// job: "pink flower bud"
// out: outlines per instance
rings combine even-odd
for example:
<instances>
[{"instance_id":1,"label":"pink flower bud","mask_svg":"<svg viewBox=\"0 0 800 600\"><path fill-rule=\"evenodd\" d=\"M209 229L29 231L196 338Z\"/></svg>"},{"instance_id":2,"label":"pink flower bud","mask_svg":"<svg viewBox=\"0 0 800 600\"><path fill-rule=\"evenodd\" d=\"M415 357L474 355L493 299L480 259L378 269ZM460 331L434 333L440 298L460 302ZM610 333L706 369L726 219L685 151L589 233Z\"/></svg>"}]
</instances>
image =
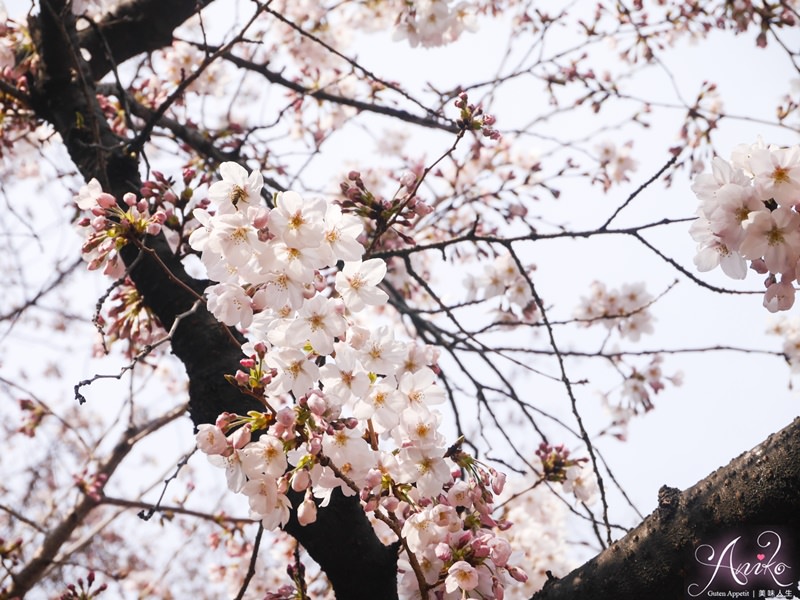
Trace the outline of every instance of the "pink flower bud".
<instances>
[{"instance_id":1,"label":"pink flower bud","mask_svg":"<svg viewBox=\"0 0 800 600\"><path fill-rule=\"evenodd\" d=\"M415 214L419 216L424 216L429 214L433 212L433 208L425 202L420 201L415 204L413 209Z\"/></svg>"},{"instance_id":2,"label":"pink flower bud","mask_svg":"<svg viewBox=\"0 0 800 600\"><path fill-rule=\"evenodd\" d=\"M502 538L495 537L490 541L491 555L492 559L496 566L501 567L505 566L512 553L512 548L508 541Z\"/></svg>"},{"instance_id":3,"label":"pink flower bud","mask_svg":"<svg viewBox=\"0 0 800 600\"><path fill-rule=\"evenodd\" d=\"M277 479L277 489L279 494L285 495L289 488L289 484L287 475L284 475Z\"/></svg>"},{"instance_id":4,"label":"pink flower bud","mask_svg":"<svg viewBox=\"0 0 800 600\"><path fill-rule=\"evenodd\" d=\"M449 545L443 542L439 542L436 546L434 550L436 557L445 562L450 560L452 556L452 550Z\"/></svg>"},{"instance_id":5,"label":"pink flower bud","mask_svg":"<svg viewBox=\"0 0 800 600\"><path fill-rule=\"evenodd\" d=\"M300 525L304 526L315 522L317 518L317 507L309 493L307 494L305 499L302 504L298 507L297 514L297 518Z\"/></svg>"},{"instance_id":6,"label":"pink flower bud","mask_svg":"<svg viewBox=\"0 0 800 600\"><path fill-rule=\"evenodd\" d=\"M310 411L314 414L318 416L323 416L327 409L327 402L321 397L315 394L307 398L307 404Z\"/></svg>"},{"instance_id":7,"label":"pink flower bud","mask_svg":"<svg viewBox=\"0 0 800 600\"><path fill-rule=\"evenodd\" d=\"M258 211L256 215L252 218L252 222L254 227L259 230L266 229L268 225L269 219L269 211L265 208L261 207Z\"/></svg>"},{"instance_id":8,"label":"pink flower bud","mask_svg":"<svg viewBox=\"0 0 800 600\"><path fill-rule=\"evenodd\" d=\"M507 569L512 578L519 582L524 583L529 579L526 573L517 567L511 566L506 566Z\"/></svg>"},{"instance_id":9,"label":"pink flower bud","mask_svg":"<svg viewBox=\"0 0 800 600\"><path fill-rule=\"evenodd\" d=\"M235 449L241 449L245 447L251 440L251 431L252 427L250 423L246 423L233 434L232 439L232 444Z\"/></svg>"},{"instance_id":10,"label":"pink flower bud","mask_svg":"<svg viewBox=\"0 0 800 600\"><path fill-rule=\"evenodd\" d=\"M399 499L393 496L389 496L382 500L382 504L386 510L390 512L394 512L398 507L400 503Z\"/></svg>"},{"instance_id":11,"label":"pink flower bud","mask_svg":"<svg viewBox=\"0 0 800 600\"><path fill-rule=\"evenodd\" d=\"M309 472L305 468L297 471L292 475L291 482L291 488L296 492L300 492L305 490L309 487L311 480Z\"/></svg>"},{"instance_id":12,"label":"pink flower bud","mask_svg":"<svg viewBox=\"0 0 800 600\"><path fill-rule=\"evenodd\" d=\"M116 206L117 202L115 198L110 194L103 192L96 199L97 205L103 208L107 209Z\"/></svg>"},{"instance_id":13,"label":"pink flower bud","mask_svg":"<svg viewBox=\"0 0 800 600\"><path fill-rule=\"evenodd\" d=\"M282 408L277 412L276 416L276 420L282 425L286 427L290 427L294 425L295 419L295 414L292 408L287 406Z\"/></svg>"},{"instance_id":14,"label":"pink flower bud","mask_svg":"<svg viewBox=\"0 0 800 600\"><path fill-rule=\"evenodd\" d=\"M150 235L156 235L160 232L162 227L160 223L154 222L151 221L145 228L145 232Z\"/></svg>"},{"instance_id":15,"label":"pink flower bud","mask_svg":"<svg viewBox=\"0 0 800 600\"><path fill-rule=\"evenodd\" d=\"M238 385L244 387L249 385L250 379L249 374L238 369L234 376L234 379Z\"/></svg>"},{"instance_id":16,"label":"pink flower bud","mask_svg":"<svg viewBox=\"0 0 800 600\"><path fill-rule=\"evenodd\" d=\"M504 588L501 582L497 578L493 578L492 583L492 590L493 596L495 600L504 600Z\"/></svg>"},{"instance_id":17,"label":"pink flower bud","mask_svg":"<svg viewBox=\"0 0 800 600\"><path fill-rule=\"evenodd\" d=\"M367 488L371 489L376 487L381 484L382 478L382 472L378 469L374 468L369 470L366 476L365 480L365 484Z\"/></svg>"},{"instance_id":18,"label":"pink flower bud","mask_svg":"<svg viewBox=\"0 0 800 600\"><path fill-rule=\"evenodd\" d=\"M237 415L233 413L227 412L222 412L217 418L215 424L217 427L224 431L229 427L231 422L235 419Z\"/></svg>"},{"instance_id":19,"label":"pink flower bud","mask_svg":"<svg viewBox=\"0 0 800 600\"><path fill-rule=\"evenodd\" d=\"M417 179L416 175L413 172L407 171L400 177L400 184L405 187L410 189L413 188L416 183Z\"/></svg>"},{"instance_id":20,"label":"pink flower bud","mask_svg":"<svg viewBox=\"0 0 800 600\"><path fill-rule=\"evenodd\" d=\"M504 488L506 480L506 474L502 472L497 472L493 478L492 483L492 489L495 494L501 494Z\"/></svg>"}]
</instances>

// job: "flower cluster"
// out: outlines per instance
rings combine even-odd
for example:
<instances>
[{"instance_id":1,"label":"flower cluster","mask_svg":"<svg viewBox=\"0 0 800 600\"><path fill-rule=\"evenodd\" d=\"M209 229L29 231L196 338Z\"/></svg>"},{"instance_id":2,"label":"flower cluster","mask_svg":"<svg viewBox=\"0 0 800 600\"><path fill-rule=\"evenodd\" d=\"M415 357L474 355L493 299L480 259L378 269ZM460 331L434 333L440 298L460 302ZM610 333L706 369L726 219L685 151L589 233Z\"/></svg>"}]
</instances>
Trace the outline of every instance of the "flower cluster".
<instances>
[{"instance_id":1,"label":"flower cluster","mask_svg":"<svg viewBox=\"0 0 800 600\"><path fill-rule=\"evenodd\" d=\"M602 394L603 403L613 418L610 425L603 433L612 435L621 440L625 440L627 436L627 428L630 421L633 417L643 412L648 412L654 408L651 394L659 394L669 382L676 387L682 385L684 375L679 371L669 375L665 375L662 370L663 357L656 353L643 368L633 367L622 364L617 368L624 377L618 400L613 402L610 394Z\"/></svg>"},{"instance_id":2,"label":"flower cluster","mask_svg":"<svg viewBox=\"0 0 800 600\"><path fill-rule=\"evenodd\" d=\"M304 198L290 190L276 195L272 210L260 201L262 178L231 162L221 165L222 180L210 186L208 194L216 210L198 208L193 212L201 225L189 238L216 284L206 289L209 310L222 322L245 329L249 335L240 369L229 381L263 401L266 410L245 415L221 414L216 423L198 426L197 446L226 471L228 487L247 496L252 515L269 530L285 525L291 513L290 490L304 498L296 510L301 525L311 524L337 488L344 496L358 495L366 511L390 526L395 535L404 539L409 553L406 583L412 595L422 580L430 589L463 590L479 589L486 597L499 597L508 578L524 579L524 573L508 564L507 543L497 536L491 516L494 494L502 488L503 476L478 464L457 446L448 448L439 427L443 415L434 407L445 402L445 391L436 384L437 353L432 348L399 341L387 325L362 328L356 319L366 307L383 305L389 297L379 286L387 268L381 259L363 260L362 221L326 200Z\"/></svg>"},{"instance_id":3,"label":"flower cluster","mask_svg":"<svg viewBox=\"0 0 800 600\"><path fill-rule=\"evenodd\" d=\"M513 549L506 539L497 535L496 528L507 529L511 523L492 518L494 496L502 492L505 484L505 475L486 468L456 447L448 452L453 460L468 476L444 487L433 501L420 503L420 508L406 516L401 533L405 542L419 563L428 588L441 593L444 586L444 598L502 598L506 587L513 581L525 582L528 576L519 568L509 563ZM404 597L417 598L414 572L407 561L400 559L399 564L401 589Z\"/></svg>"},{"instance_id":4,"label":"flower cluster","mask_svg":"<svg viewBox=\"0 0 800 600\"><path fill-rule=\"evenodd\" d=\"M119 206L116 198L110 194L103 192L100 183L93 178L87 185L83 186L75 200L79 209L91 211L92 217L84 217L78 221L78 226L88 231L87 238L82 247L83 258L88 262L88 269L93 270L105 265L104 273L114 277L120 277L125 269L118 257L118 251L128 243L137 241L147 234L152 235L158 234L167 218L166 213L160 208L151 213L149 202L137 198L134 193L126 193L123 197L123 203L128 209L124 210Z\"/></svg>"},{"instance_id":5,"label":"flower cluster","mask_svg":"<svg viewBox=\"0 0 800 600\"><path fill-rule=\"evenodd\" d=\"M407 39L411 46L435 47L453 42L465 31L476 31L475 8L464 2L448 0L416 0L412 2L405 2L403 11L398 17L395 25L394 40Z\"/></svg>"},{"instance_id":6,"label":"flower cluster","mask_svg":"<svg viewBox=\"0 0 800 600\"><path fill-rule=\"evenodd\" d=\"M637 166L637 162L631 155L631 144L626 144L618 148L613 142L605 141L596 147L599 161L602 171L597 177L603 184L606 191L610 188L612 184L629 181L628 173L636 171Z\"/></svg>"},{"instance_id":7,"label":"flower cluster","mask_svg":"<svg viewBox=\"0 0 800 600\"><path fill-rule=\"evenodd\" d=\"M608 290L603 282L596 281L591 284L591 294L587 297L582 297L581 304L575 312L575 318L587 327L599 321L609 330L616 329L620 335L633 341L638 341L643 333L653 333L653 318L648 309L653 300L652 296L646 292L642 283L623 285L621 289Z\"/></svg>"},{"instance_id":8,"label":"flower cluster","mask_svg":"<svg viewBox=\"0 0 800 600\"><path fill-rule=\"evenodd\" d=\"M570 458L570 452L563 445L553 446L543 442L536 451L536 455L541 464L541 480L561 483L565 493L571 493L580 501L588 505L594 502L598 492L596 476L590 467L583 466L589 460L585 458L576 459Z\"/></svg>"},{"instance_id":9,"label":"flower cluster","mask_svg":"<svg viewBox=\"0 0 800 600\"><path fill-rule=\"evenodd\" d=\"M377 245L378 241L384 247L400 244L415 244L414 239L397 228L411 228L419 218L431 213L434 209L416 195L420 179L414 172L408 171L399 176L399 186L391 200L374 194L365 183L361 173L357 171L350 171L345 181L341 182L339 186L344 199L340 206L347 212L361 217L368 226L367 234L374 240L372 245ZM392 236L385 236L381 239L382 235L391 232Z\"/></svg>"},{"instance_id":10,"label":"flower cluster","mask_svg":"<svg viewBox=\"0 0 800 600\"><path fill-rule=\"evenodd\" d=\"M144 348L151 348L166 335L157 317L148 306L130 278L126 277L108 298L110 305L107 312L107 319L101 314L96 315L96 324L100 330L105 328L107 322L111 323L105 331L109 345L117 341L122 341L126 343L125 354L130 357L137 356ZM97 352L105 352L106 346L105 341Z\"/></svg>"},{"instance_id":11,"label":"flower cluster","mask_svg":"<svg viewBox=\"0 0 800 600\"><path fill-rule=\"evenodd\" d=\"M792 372L795 373L800 372L800 317L793 317L791 318L782 318L771 324L768 330L769 334L777 335L783 337L783 351L785 358L789 364Z\"/></svg>"},{"instance_id":12,"label":"flower cluster","mask_svg":"<svg viewBox=\"0 0 800 600\"><path fill-rule=\"evenodd\" d=\"M495 258L491 264L485 266L483 274L475 275L468 273L466 282L468 303L479 298L486 300L496 297L501 297L508 306L500 308L504 322L518 313L523 321L531 323L538 321L539 315L533 296L528 274L521 273L512 256L508 254L503 254Z\"/></svg>"},{"instance_id":13,"label":"flower cluster","mask_svg":"<svg viewBox=\"0 0 800 600\"><path fill-rule=\"evenodd\" d=\"M731 278L742 279L746 276L748 260L751 269L765 276L764 306L771 312L787 310L793 306L795 295L794 283L800 274L800 216L797 209L800 199L800 145L787 148L766 145L760 141L754 144L737 146L729 162L717 157L713 161L711 174L705 173L698 175L692 188L700 201L697 220L693 222L689 233L698 244L695 264L700 271L708 271L718 266Z\"/></svg>"},{"instance_id":14,"label":"flower cluster","mask_svg":"<svg viewBox=\"0 0 800 600\"><path fill-rule=\"evenodd\" d=\"M198 94L213 96L223 93L226 80L222 66L219 62L204 64L206 56L202 50L186 42L174 41L171 46L161 51L160 55L163 59L165 72L162 80L167 81L174 85L180 85L202 65L204 70L188 87L189 90Z\"/></svg>"},{"instance_id":15,"label":"flower cluster","mask_svg":"<svg viewBox=\"0 0 800 600\"><path fill-rule=\"evenodd\" d=\"M479 105L470 104L467 93L462 91L454 103L456 107L460 109L460 115L456 122L459 127L464 130L480 131L483 136L496 141L501 139L501 134L496 130L491 127L497 122L493 115L483 113L483 108Z\"/></svg>"}]
</instances>

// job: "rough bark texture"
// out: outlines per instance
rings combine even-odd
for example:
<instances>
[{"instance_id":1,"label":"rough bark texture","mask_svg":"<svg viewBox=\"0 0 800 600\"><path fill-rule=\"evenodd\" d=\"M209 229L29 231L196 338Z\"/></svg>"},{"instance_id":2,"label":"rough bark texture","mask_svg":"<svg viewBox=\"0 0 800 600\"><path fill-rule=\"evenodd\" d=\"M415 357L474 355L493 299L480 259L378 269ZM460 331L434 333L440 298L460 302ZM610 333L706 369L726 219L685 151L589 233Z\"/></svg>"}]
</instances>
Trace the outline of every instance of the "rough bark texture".
<instances>
[{"instance_id":1,"label":"rough bark texture","mask_svg":"<svg viewBox=\"0 0 800 600\"><path fill-rule=\"evenodd\" d=\"M697 546L715 539L722 533L735 531L745 525L779 525L800 536L800 417L790 425L772 436L752 450L743 454L682 493L668 488L663 488L659 496L660 506L636 528L596 557L561 579L549 582L532 600L571 600L575 598L588 598L626 600L677 600L686 597L685 562Z\"/></svg>"},{"instance_id":2,"label":"rough bark texture","mask_svg":"<svg viewBox=\"0 0 800 600\"><path fill-rule=\"evenodd\" d=\"M210 4L212 0L131 0L121 3L97 24L82 30L78 38L81 47L89 51L91 55L89 65L94 78L98 80L116 65L139 54L156 50L170 45L173 40L173 32L176 28L206 5Z\"/></svg>"}]
</instances>

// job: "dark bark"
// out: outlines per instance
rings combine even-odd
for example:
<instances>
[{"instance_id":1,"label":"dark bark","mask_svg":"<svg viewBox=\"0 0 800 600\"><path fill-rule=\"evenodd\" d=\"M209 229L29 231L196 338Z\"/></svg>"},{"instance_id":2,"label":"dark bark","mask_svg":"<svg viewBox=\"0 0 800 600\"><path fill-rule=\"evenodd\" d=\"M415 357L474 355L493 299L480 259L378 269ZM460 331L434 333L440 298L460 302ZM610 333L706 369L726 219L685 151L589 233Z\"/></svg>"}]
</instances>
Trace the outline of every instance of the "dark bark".
<instances>
[{"instance_id":1,"label":"dark bark","mask_svg":"<svg viewBox=\"0 0 800 600\"><path fill-rule=\"evenodd\" d=\"M561 579L551 581L531 600L571 600L575 598L590 598L624 600L674 600L684 598L687 585L685 569L697 546L717 539L723 533L741 531L744 526L753 525L781 526L796 536L800 533L800 417L787 427L682 493L665 487L659 495L660 506L637 527L594 558Z\"/></svg>"},{"instance_id":2,"label":"dark bark","mask_svg":"<svg viewBox=\"0 0 800 600\"><path fill-rule=\"evenodd\" d=\"M173 33L176 28L206 5L210 4L212 0L129 0L121 3L99 22L81 31L78 37L80 46L90 52L91 56L89 66L94 79L99 80L115 66L134 56L169 46L173 40Z\"/></svg>"},{"instance_id":3,"label":"dark bark","mask_svg":"<svg viewBox=\"0 0 800 600\"><path fill-rule=\"evenodd\" d=\"M319 563L327 565L325 571L336 593L336 598L340 600L389 600L397 598L397 570L398 544L386 546L377 539L370 523L357 515L364 515L358 496L344 497L339 490L335 490L329 505L318 510L318 518L314 524L304 527L299 524L294 511L284 530L297 539ZM303 501L303 494L292 494L290 498L295 507ZM359 559L356 564L352 562L355 556Z\"/></svg>"}]
</instances>

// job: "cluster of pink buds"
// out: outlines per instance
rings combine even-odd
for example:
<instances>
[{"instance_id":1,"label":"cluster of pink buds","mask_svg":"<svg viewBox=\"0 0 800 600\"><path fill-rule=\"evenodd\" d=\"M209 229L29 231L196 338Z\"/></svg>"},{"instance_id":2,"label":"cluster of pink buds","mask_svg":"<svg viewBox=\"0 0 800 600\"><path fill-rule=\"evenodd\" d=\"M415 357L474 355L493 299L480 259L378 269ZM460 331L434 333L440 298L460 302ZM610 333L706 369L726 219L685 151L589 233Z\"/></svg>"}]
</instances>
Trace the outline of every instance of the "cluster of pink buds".
<instances>
[{"instance_id":1,"label":"cluster of pink buds","mask_svg":"<svg viewBox=\"0 0 800 600\"><path fill-rule=\"evenodd\" d=\"M163 207L169 218L170 224L174 216L173 212L176 208L182 211L192 199L197 188L208 183L210 179L209 175L204 172L198 173L196 169L190 168L185 168L182 173L182 179L183 189L179 191L176 188L176 181L172 178L159 171L152 171L153 179L143 182L140 191L141 198L149 200L155 206ZM209 205L206 199L201 207L205 208Z\"/></svg>"},{"instance_id":2,"label":"cluster of pink buds","mask_svg":"<svg viewBox=\"0 0 800 600\"><path fill-rule=\"evenodd\" d=\"M11 541L0 538L0 564L3 564L4 568L8 568L8 566L14 566L18 564L20 559L23 545L23 541L21 537Z\"/></svg>"},{"instance_id":3,"label":"cluster of pink buds","mask_svg":"<svg viewBox=\"0 0 800 600\"><path fill-rule=\"evenodd\" d=\"M592 469L584 464L588 462L587 458L573 459L569 457L570 453L563 445L553 446L543 442L536 451L536 456L540 459L542 467L542 473L539 481L547 481L561 484L563 492L574 495L576 500L588 505L595 501L598 491L596 475Z\"/></svg>"},{"instance_id":4,"label":"cluster of pink buds","mask_svg":"<svg viewBox=\"0 0 800 600\"><path fill-rule=\"evenodd\" d=\"M587 458L573 459L569 458L570 451L561 444L556 446L552 446L542 441L535 453L540 460L542 465L542 478L547 481L556 482L564 482L567 477L567 469L587 461Z\"/></svg>"},{"instance_id":5,"label":"cluster of pink buds","mask_svg":"<svg viewBox=\"0 0 800 600\"><path fill-rule=\"evenodd\" d=\"M77 579L77 585L71 583L67 585L67 591L60 596L58 600L90 600L97 597L107 589L107 584L103 583L92 591L95 581L95 573L91 570L87 576L85 582L83 578Z\"/></svg>"},{"instance_id":6,"label":"cluster of pink buds","mask_svg":"<svg viewBox=\"0 0 800 600\"><path fill-rule=\"evenodd\" d=\"M373 224L375 230L379 235L395 225L410 228L418 217L429 214L433 209L416 195L418 184L418 176L412 172L404 173L400 178L400 188L397 194L390 200L373 194L366 186L359 171L352 171L347 175L347 180L340 183L340 189L345 198L341 203L343 210L356 214L364 218L365 222ZM414 243L411 237L394 229L395 233L407 243Z\"/></svg>"},{"instance_id":7,"label":"cluster of pink buds","mask_svg":"<svg viewBox=\"0 0 800 600\"><path fill-rule=\"evenodd\" d=\"M524 583L527 579L526 573L509 562L512 552L511 544L497 533L511 526L508 522L497 522L492 516L495 494L500 493L504 487L505 477L460 450L457 443L447 454L465 472L466 477L450 484L434 499L422 499L412 511L410 505L405 512L402 533L410 550L417 556L430 591L437 597L449 597L454 593L461 593L460 597L503 598L506 586L513 580ZM401 558L401 586L406 587L410 572Z\"/></svg>"},{"instance_id":8,"label":"cluster of pink buds","mask_svg":"<svg viewBox=\"0 0 800 600\"><path fill-rule=\"evenodd\" d=\"M165 333L158 319L145 303L140 293L131 280L126 277L109 298L108 321L110 325L106 331L108 337L108 341L112 343L118 340L127 342L126 355L131 357L137 354L142 348L153 345ZM103 325L107 322L102 316L98 314L98 323Z\"/></svg>"},{"instance_id":9,"label":"cluster of pink buds","mask_svg":"<svg viewBox=\"0 0 800 600\"><path fill-rule=\"evenodd\" d=\"M268 350L265 342L257 342L253 347L254 353L248 357L240 360L240 365L242 369L237 370L234 375L226 375L227 380L249 394L262 399L266 388L272 381L277 374L277 370L266 365L265 360Z\"/></svg>"},{"instance_id":10,"label":"cluster of pink buds","mask_svg":"<svg viewBox=\"0 0 800 600\"><path fill-rule=\"evenodd\" d=\"M77 225L90 231L82 248L82 254L89 265L88 269L93 270L105 265L107 274L117 274L120 267L117 254L121 248L130 242L141 239L146 235L157 235L168 217L161 207L151 213L149 202L143 199L137 199L134 193L126 193L123 197L121 205L112 194L104 193L98 181L94 179L81 189L76 201L79 208L90 211L93 217L84 217L78 221Z\"/></svg>"},{"instance_id":11,"label":"cluster of pink buds","mask_svg":"<svg viewBox=\"0 0 800 600\"><path fill-rule=\"evenodd\" d=\"M455 106L460 109L460 116L456 123L461 130L480 131L484 137L487 137L493 140L500 140L501 134L491 127L496 123L495 116L488 114L484 114L482 106L468 103L468 96L466 92L461 92L455 102Z\"/></svg>"},{"instance_id":12,"label":"cluster of pink buds","mask_svg":"<svg viewBox=\"0 0 800 600\"><path fill-rule=\"evenodd\" d=\"M26 417L22 424L18 429L19 432L29 437L33 437L37 430L43 419L49 412L42 404L29 399L19 399L19 405Z\"/></svg>"},{"instance_id":13,"label":"cluster of pink buds","mask_svg":"<svg viewBox=\"0 0 800 600\"><path fill-rule=\"evenodd\" d=\"M101 94L97 94L96 97L101 110L112 131L121 137L127 137L128 129L125 117L125 112L119 102Z\"/></svg>"},{"instance_id":14,"label":"cluster of pink buds","mask_svg":"<svg viewBox=\"0 0 800 600\"><path fill-rule=\"evenodd\" d=\"M108 477L106 473L89 474L84 470L80 475L72 475L76 486L88 497L97 502L101 500L103 489L107 481Z\"/></svg>"}]
</instances>

